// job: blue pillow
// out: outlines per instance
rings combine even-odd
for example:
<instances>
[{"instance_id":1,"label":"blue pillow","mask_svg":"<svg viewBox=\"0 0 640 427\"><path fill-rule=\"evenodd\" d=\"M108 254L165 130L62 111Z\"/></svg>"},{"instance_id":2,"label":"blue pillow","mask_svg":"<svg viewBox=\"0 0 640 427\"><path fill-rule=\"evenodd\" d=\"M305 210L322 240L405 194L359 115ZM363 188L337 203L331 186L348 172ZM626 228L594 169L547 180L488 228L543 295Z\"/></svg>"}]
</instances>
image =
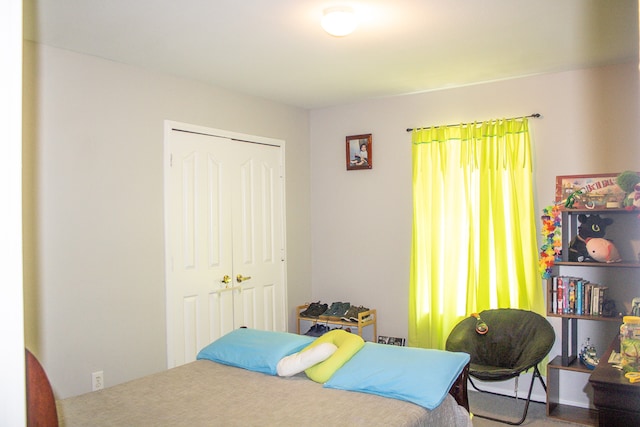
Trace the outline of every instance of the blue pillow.
<instances>
[{"instance_id":1,"label":"blue pillow","mask_svg":"<svg viewBox=\"0 0 640 427\"><path fill-rule=\"evenodd\" d=\"M441 404L451 387L471 358L468 354L440 350L404 347L366 342L364 347L337 371L324 385L325 387L373 394L411 402L432 410Z\"/></svg>"},{"instance_id":2,"label":"blue pillow","mask_svg":"<svg viewBox=\"0 0 640 427\"><path fill-rule=\"evenodd\" d=\"M297 352L309 345L316 338L307 336L284 332L267 331L245 328L240 328L221 337L202 349L197 355L197 359L207 359L224 364L273 375L277 375L277 364L284 357Z\"/></svg>"}]
</instances>

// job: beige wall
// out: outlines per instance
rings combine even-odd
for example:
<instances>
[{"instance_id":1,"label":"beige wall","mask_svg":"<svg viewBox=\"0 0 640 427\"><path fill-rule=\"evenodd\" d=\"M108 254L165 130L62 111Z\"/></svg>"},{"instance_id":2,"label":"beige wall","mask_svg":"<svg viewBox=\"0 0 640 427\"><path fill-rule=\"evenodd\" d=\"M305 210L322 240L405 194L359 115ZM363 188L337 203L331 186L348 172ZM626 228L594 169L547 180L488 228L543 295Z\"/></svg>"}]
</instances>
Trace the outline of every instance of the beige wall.
<instances>
[{"instance_id":1,"label":"beige wall","mask_svg":"<svg viewBox=\"0 0 640 427\"><path fill-rule=\"evenodd\" d=\"M25 301L27 345L36 349L51 377L57 396L64 397L90 390L90 372L104 369L106 386L165 368L162 188L162 122L166 119L286 140L289 308L308 300L347 301L379 309L379 334L406 336L411 205L410 137L405 128L541 113L543 118L530 121L535 151L536 198L539 208L552 201L555 175L606 172L640 168L638 65L634 64L550 74L481 85L371 101L339 107L305 111L104 60L28 43L25 52ZM373 171L345 171L345 135L373 133Z\"/></svg>"},{"instance_id":2,"label":"beige wall","mask_svg":"<svg viewBox=\"0 0 640 427\"><path fill-rule=\"evenodd\" d=\"M627 169L640 170L640 118L637 62L616 66L535 76L493 83L365 102L357 104L311 111L312 223L313 300L345 301L378 309L378 334L406 338L412 210L411 181L411 136L405 128L446 124L541 113L544 118L531 120L530 124L535 155L535 193L538 211L553 201L555 175L618 172ZM345 135L373 133L373 170L345 171Z\"/></svg>"},{"instance_id":3,"label":"beige wall","mask_svg":"<svg viewBox=\"0 0 640 427\"><path fill-rule=\"evenodd\" d=\"M90 391L92 371L103 370L107 386L166 368L163 220L163 120L171 120L259 136L286 140L288 287L289 309L310 296L310 188L308 111L232 93L201 84L59 49L25 43L25 192L25 286L26 342L42 360L58 398Z\"/></svg>"}]
</instances>

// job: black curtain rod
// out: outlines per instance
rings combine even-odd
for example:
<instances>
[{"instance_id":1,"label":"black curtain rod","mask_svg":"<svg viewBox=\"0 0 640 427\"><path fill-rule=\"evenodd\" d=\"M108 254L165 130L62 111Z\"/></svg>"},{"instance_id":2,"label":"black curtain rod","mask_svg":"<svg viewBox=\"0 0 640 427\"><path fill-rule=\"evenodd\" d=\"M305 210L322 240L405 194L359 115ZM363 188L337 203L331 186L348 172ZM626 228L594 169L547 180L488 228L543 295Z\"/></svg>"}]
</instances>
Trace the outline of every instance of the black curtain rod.
<instances>
[{"instance_id":1,"label":"black curtain rod","mask_svg":"<svg viewBox=\"0 0 640 427\"><path fill-rule=\"evenodd\" d=\"M466 125L470 123L457 123L455 124L448 125L442 126L431 126L419 128L417 128L418 130L423 129L428 129L436 127L443 127L454 126L461 125L459 124ZM538 118L542 117L540 113L534 113L532 114L527 116L517 117L518 118ZM407 128L406 131L408 132L412 132L415 128Z\"/></svg>"}]
</instances>

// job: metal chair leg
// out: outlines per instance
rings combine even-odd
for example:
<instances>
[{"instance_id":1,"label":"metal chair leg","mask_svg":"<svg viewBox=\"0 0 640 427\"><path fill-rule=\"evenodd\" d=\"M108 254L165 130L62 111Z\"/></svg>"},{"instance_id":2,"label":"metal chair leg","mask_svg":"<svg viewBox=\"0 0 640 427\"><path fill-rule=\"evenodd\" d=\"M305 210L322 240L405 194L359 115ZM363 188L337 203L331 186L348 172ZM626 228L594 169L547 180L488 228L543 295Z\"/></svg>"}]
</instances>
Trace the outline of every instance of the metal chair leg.
<instances>
[{"instance_id":1,"label":"metal chair leg","mask_svg":"<svg viewBox=\"0 0 640 427\"><path fill-rule=\"evenodd\" d=\"M487 415L479 414L474 412L474 416L486 419L511 425L521 425L525 420L527 415L531 397L533 387L536 377L540 380L541 384L546 392L546 385L537 366L535 366L530 385L524 409L522 416L520 420L516 422L509 420L497 418ZM473 382L470 376L469 380L473 388L480 392L485 393L491 394L503 397L512 397L510 396L506 396L502 394L480 389Z\"/></svg>"}]
</instances>

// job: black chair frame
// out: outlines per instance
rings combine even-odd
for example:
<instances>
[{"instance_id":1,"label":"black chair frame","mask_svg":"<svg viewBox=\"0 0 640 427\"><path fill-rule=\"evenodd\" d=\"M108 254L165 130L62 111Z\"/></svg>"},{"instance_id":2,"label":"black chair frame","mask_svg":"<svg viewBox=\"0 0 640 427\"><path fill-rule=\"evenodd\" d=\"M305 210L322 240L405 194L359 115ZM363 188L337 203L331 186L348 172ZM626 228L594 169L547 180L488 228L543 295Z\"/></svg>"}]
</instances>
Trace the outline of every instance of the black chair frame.
<instances>
[{"instance_id":1,"label":"black chair frame","mask_svg":"<svg viewBox=\"0 0 640 427\"><path fill-rule=\"evenodd\" d=\"M478 314L489 327L487 335L476 333L477 318L473 317L465 318L454 327L447 340L446 349L450 351L461 351L469 353L471 357L469 373L469 381L472 387L479 392L517 399L517 396L508 396L479 388L474 382L472 378L484 381L502 381L514 378L519 378L521 374L532 369L533 372L523 412L521 418L517 421L474 412L474 416L511 425L521 425L526 419L536 378L537 377L546 393L547 388L538 366L548 354L555 341L554 330L546 319L534 312L516 309L496 309L484 311Z\"/></svg>"},{"instance_id":2,"label":"black chair frame","mask_svg":"<svg viewBox=\"0 0 640 427\"><path fill-rule=\"evenodd\" d=\"M539 367L535 365L524 409L521 418L517 421L513 421L494 417L487 415L479 414L474 412L474 416L478 417L511 425L521 425L525 421L528 411L529 405L531 401L531 396L535 380L537 377L546 393L547 389L546 385L538 368ZM517 399L517 397L509 396L494 392L480 389L473 381L471 377L469 377L469 381L473 388L479 392Z\"/></svg>"}]
</instances>

